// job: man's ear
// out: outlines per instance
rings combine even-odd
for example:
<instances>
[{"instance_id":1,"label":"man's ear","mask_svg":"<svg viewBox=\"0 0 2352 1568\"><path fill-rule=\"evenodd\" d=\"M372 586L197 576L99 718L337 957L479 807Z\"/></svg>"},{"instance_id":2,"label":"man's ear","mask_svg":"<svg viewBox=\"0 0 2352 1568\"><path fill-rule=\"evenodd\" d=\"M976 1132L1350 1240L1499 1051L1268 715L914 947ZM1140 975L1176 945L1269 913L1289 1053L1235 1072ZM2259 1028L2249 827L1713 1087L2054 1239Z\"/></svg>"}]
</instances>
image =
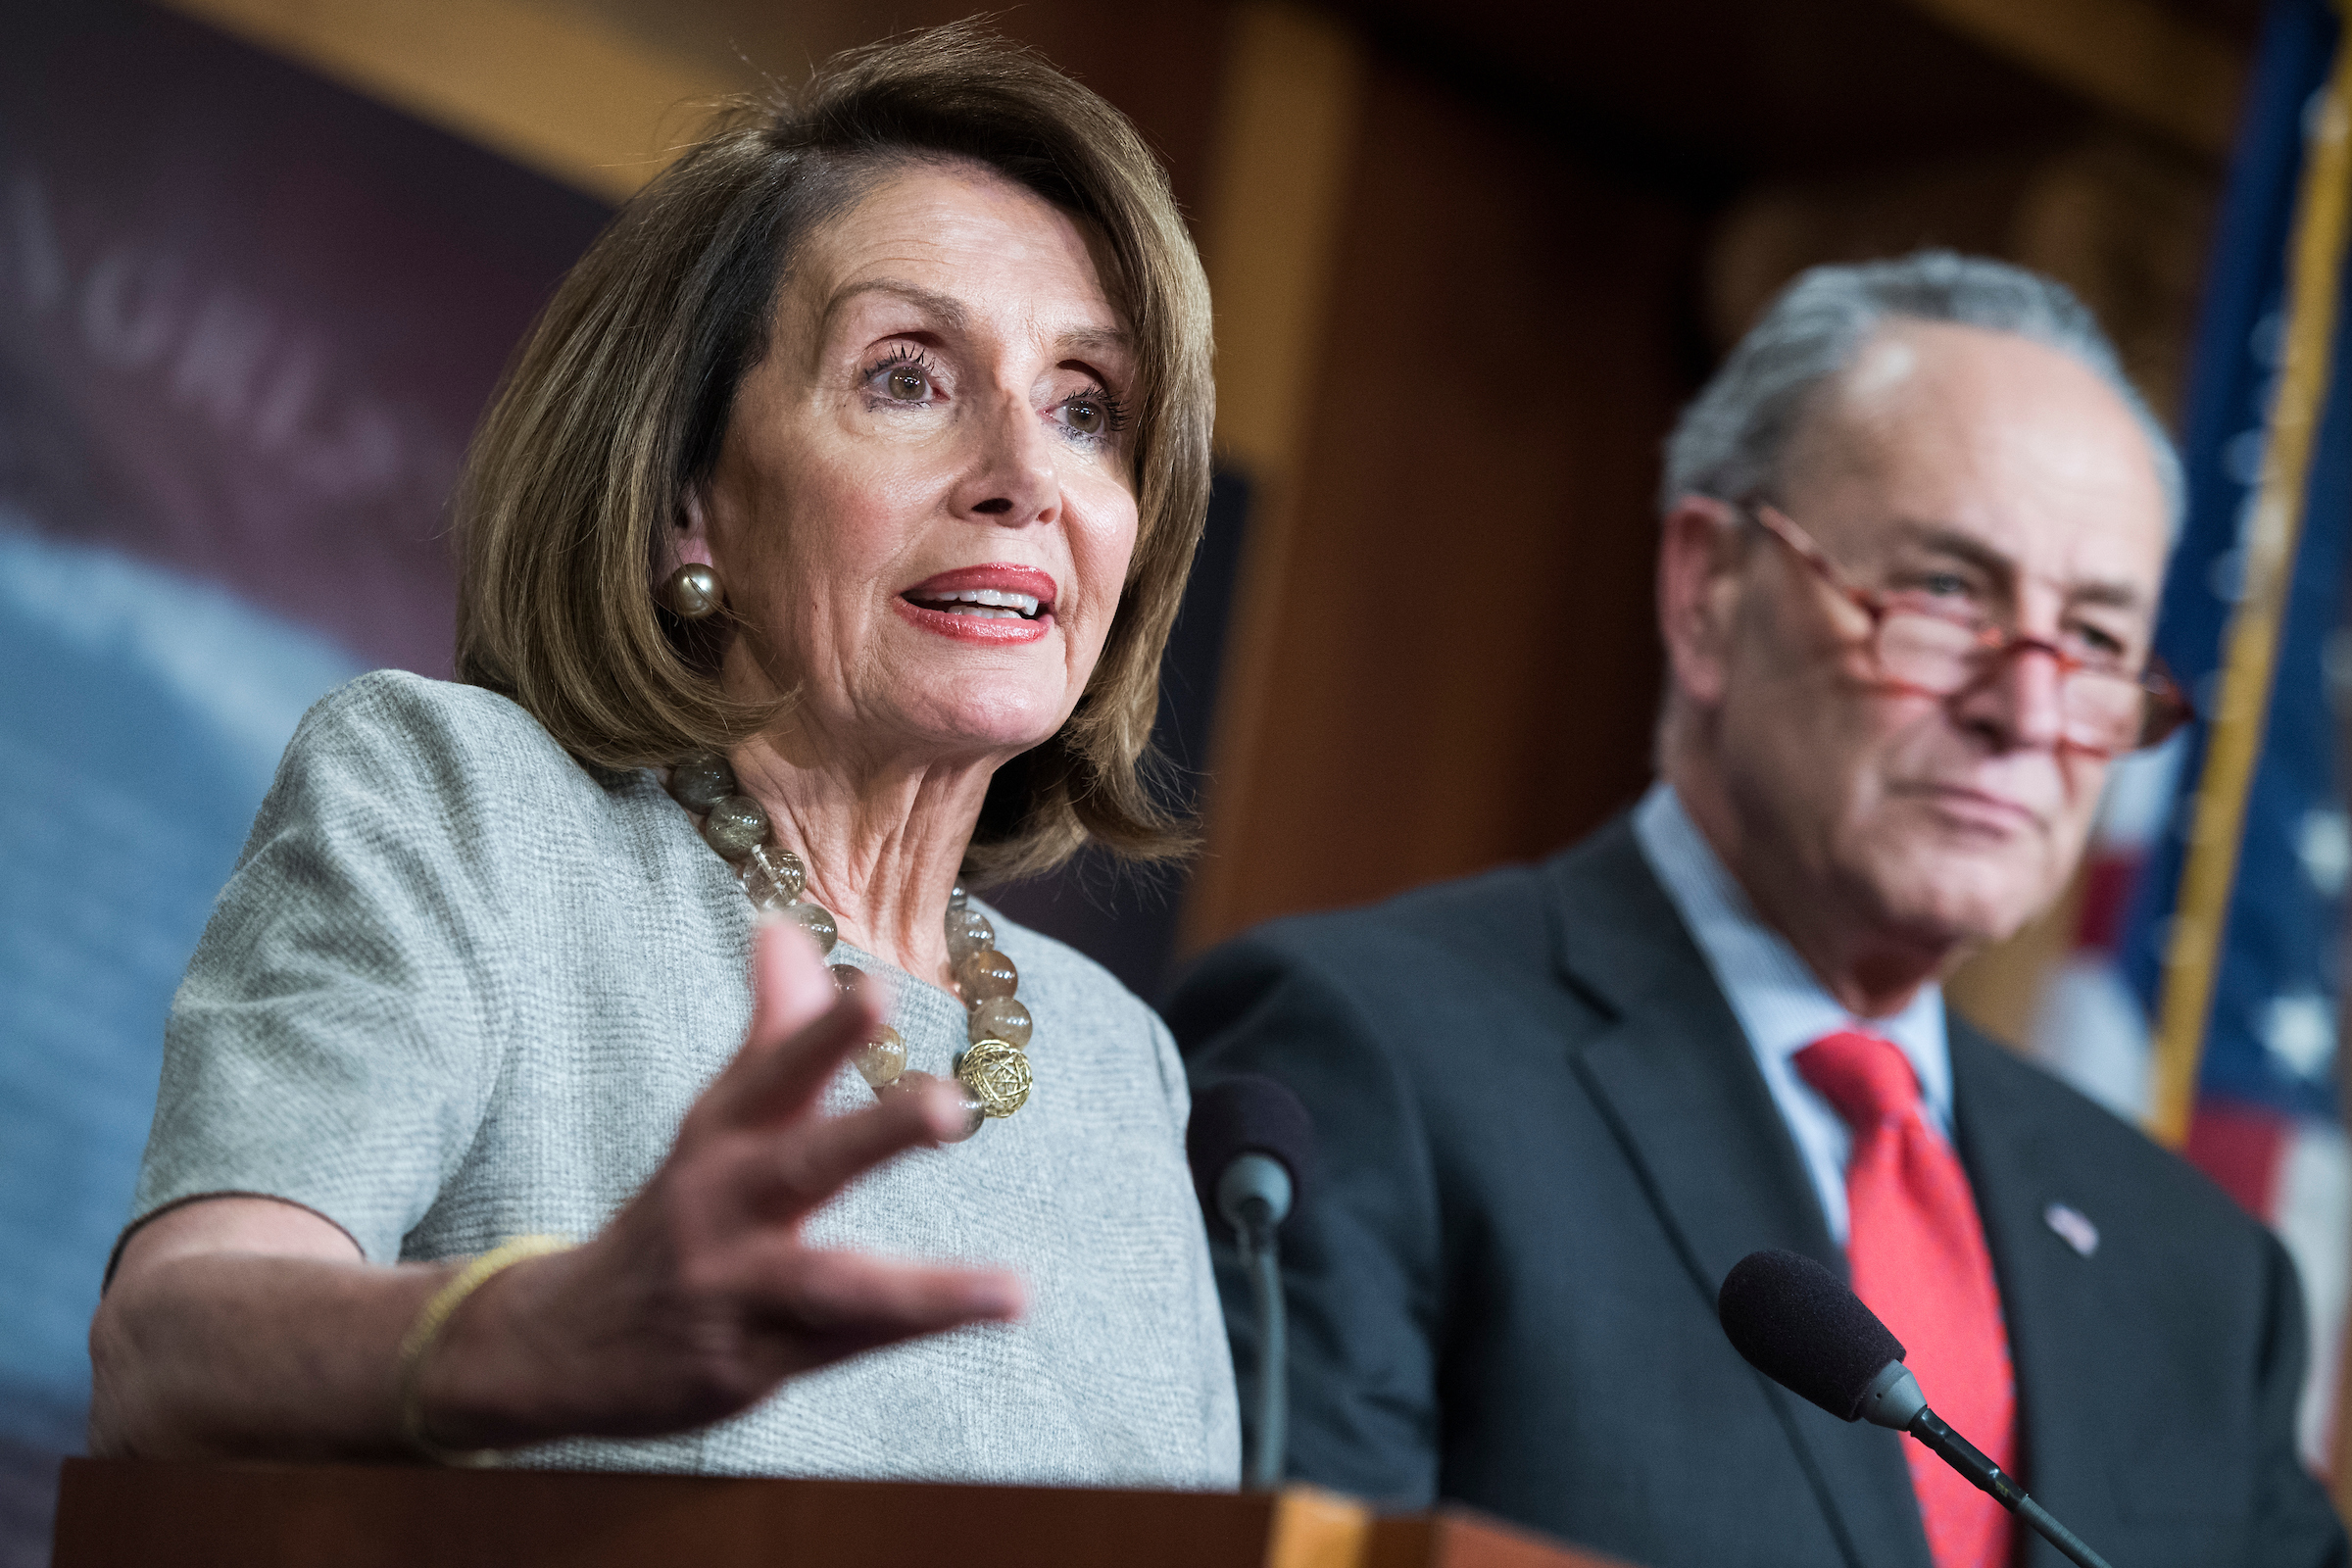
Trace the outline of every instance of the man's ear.
<instances>
[{"instance_id":1,"label":"man's ear","mask_svg":"<svg viewBox=\"0 0 2352 1568\"><path fill-rule=\"evenodd\" d=\"M1720 700L1727 683L1733 633L1748 543L1735 508L1713 497L1690 495L1680 498L1663 517L1657 578L1657 612L1674 687L1688 699L1709 707Z\"/></svg>"}]
</instances>

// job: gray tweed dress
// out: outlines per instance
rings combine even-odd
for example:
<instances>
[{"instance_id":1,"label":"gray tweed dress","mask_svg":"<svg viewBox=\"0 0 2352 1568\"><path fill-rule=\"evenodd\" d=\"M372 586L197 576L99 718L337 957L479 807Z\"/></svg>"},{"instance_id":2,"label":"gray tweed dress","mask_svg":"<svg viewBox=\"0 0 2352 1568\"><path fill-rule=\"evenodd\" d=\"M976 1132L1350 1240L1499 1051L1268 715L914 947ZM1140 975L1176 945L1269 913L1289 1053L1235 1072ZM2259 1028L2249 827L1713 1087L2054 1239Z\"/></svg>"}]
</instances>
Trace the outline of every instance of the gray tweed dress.
<instances>
[{"instance_id":1,"label":"gray tweed dress","mask_svg":"<svg viewBox=\"0 0 2352 1568\"><path fill-rule=\"evenodd\" d=\"M650 773L591 775L512 702L482 690L380 671L328 695L302 723L177 995L168 1029L159 1106L134 1200L133 1220L199 1194L278 1196L329 1217L377 1262L476 1253L519 1234L593 1235L657 1168L694 1097L731 1058L748 1025L750 903ZM911 1257L997 1262L1026 1277L1031 1306L1020 1324L973 1328L879 1351L788 1382L761 1406L708 1429L653 1442L563 1442L518 1454L517 1462L601 1468L1192 1488L1234 1486L1240 1447L1233 1378L1200 1222L1182 1157L1186 1082L1168 1031L1144 1004L1073 950L992 915L1037 1022L1031 1101L965 1144L911 1153L864 1177L808 1223L812 1241ZM962 1007L947 993L894 974L909 1065L943 1075L963 1039ZM845 1068L824 1101L833 1114L871 1102L863 1082ZM843 945L834 960L877 968L880 960Z\"/></svg>"}]
</instances>

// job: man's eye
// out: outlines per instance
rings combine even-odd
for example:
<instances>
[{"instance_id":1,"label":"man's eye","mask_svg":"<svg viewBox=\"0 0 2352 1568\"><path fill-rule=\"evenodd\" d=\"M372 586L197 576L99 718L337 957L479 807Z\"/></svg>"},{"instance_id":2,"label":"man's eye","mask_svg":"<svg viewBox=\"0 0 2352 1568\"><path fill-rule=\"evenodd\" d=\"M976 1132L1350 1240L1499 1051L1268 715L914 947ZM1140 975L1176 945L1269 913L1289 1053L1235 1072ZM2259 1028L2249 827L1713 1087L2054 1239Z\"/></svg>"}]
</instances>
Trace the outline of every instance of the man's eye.
<instances>
[{"instance_id":1,"label":"man's eye","mask_svg":"<svg viewBox=\"0 0 2352 1568\"><path fill-rule=\"evenodd\" d=\"M2106 629L2095 625L2082 624L2074 627L2073 638L2084 658L2095 663L2112 663L2120 661L2127 650L2125 639Z\"/></svg>"},{"instance_id":2,"label":"man's eye","mask_svg":"<svg viewBox=\"0 0 2352 1568\"><path fill-rule=\"evenodd\" d=\"M1932 596L1957 598L1970 596L1973 587L1964 576L1955 572L1931 572L1922 575L1918 584L1919 590Z\"/></svg>"}]
</instances>

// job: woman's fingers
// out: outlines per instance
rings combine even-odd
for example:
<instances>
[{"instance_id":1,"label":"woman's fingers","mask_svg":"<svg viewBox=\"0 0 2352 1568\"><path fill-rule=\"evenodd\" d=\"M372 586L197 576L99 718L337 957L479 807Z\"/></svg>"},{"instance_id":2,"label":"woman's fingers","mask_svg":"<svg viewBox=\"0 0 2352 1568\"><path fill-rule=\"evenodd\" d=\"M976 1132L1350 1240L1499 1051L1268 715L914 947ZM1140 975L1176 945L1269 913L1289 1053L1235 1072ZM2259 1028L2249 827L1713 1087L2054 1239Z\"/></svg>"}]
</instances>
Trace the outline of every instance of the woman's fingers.
<instances>
[{"instance_id":1,"label":"woman's fingers","mask_svg":"<svg viewBox=\"0 0 2352 1568\"><path fill-rule=\"evenodd\" d=\"M642 1331L691 1350L696 1369L670 1402L700 1422L738 1409L783 1377L875 1348L971 1323L1016 1317L1024 1304L1020 1280L1004 1272L885 1262L857 1252L811 1250L800 1240L801 1221L862 1173L911 1148L940 1143L962 1132L967 1112L956 1086L935 1082L838 1117L813 1114L815 1099L849 1057L878 1032L887 1003L881 987L864 984L841 995L806 934L771 927L756 934L753 1021L743 1049L696 1103L663 1170L598 1244L622 1328L589 1336L605 1346L621 1345ZM712 1343L731 1346L715 1367L706 1353Z\"/></svg>"},{"instance_id":2,"label":"woman's fingers","mask_svg":"<svg viewBox=\"0 0 2352 1568\"><path fill-rule=\"evenodd\" d=\"M814 1120L788 1131L743 1139L736 1191L761 1218L796 1217L820 1206L865 1171L911 1148L936 1146L961 1130L966 1113L956 1091L941 1081L919 1089L888 1095L875 1104L848 1115Z\"/></svg>"},{"instance_id":3,"label":"woman's fingers","mask_svg":"<svg viewBox=\"0 0 2352 1568\"><path fill-rule=\"evenodd\" d=\"M754 996L753 1022L743 1049L699 1102L693 1119L732 1126L761 1125L804 1112L850 1054L879 1032L883 1004L878 987L862 985L841 995L806 933L778 925L756 932L753 970Z\"/></svg>"},{"instance_id":4,"label":"woman's fingers","mask_svg":"<svg viewBox=\"0 0 2352 1568\"><path fill-rule=\"evenodd\" d=\"M973 1323L1011 1321L1024 1311L1026 1293L1019 1277L1007 1270L897 1262L847 1250L812 1250L779 1244L760 1271L766 1278L751 1303L762 1327L777 1338L781 1373L805 1371L861 1351Z\"/></svg>"},{"instance_id":5,"label":"woman's fingers","mask_svg":"<svg viewBox=\"0 0 2352 1568\"><path fill-rule=\"evenodd\" d=\"M747 1045L771 1046L809 1024L831 1006L836 989L817 945L797 922L777 918L755 929L751 956L753 1010Z\"/></svg>"},{"instance_id":6,"label":"woman's fingers","mask_svg":"<svg viewBox=\"0 0 2352 1568\"><path fill-rule=\"evenodd\" d=\"M840 1066L876 1032L880 1021L875 1003L861 991L840 997L824 1013L780 1042L762 1050L758 1042L750 1040L696 1106L696 1118L737 1128L765 1126L803 1114Z\"/></svg>"}]
</instances>

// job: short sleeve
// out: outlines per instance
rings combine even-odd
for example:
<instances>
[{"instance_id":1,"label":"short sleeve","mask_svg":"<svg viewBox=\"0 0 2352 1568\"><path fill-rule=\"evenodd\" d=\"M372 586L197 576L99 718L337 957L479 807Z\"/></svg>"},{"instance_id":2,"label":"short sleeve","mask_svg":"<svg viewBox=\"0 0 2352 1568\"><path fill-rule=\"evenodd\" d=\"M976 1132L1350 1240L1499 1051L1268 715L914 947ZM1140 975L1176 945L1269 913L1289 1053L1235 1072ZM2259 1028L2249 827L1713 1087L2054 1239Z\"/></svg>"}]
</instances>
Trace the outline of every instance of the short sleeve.
<instances>
[{"instance_id":1,"label":"short sleeve","mask_svg":"<svg viewBox=\"0 0 2352 1568\"><path fill-rule=\"evenodd\" d=\"M1178 1045L1170 1029L1157 1012L1147 1005L1142 1007L1148 1022L1154 1059L1169 1105L1174 1125L1180 1129L1188 1127L1191 1107L1190 1082Z\"/></svg>"},{"instance_id":2,"label":"short sleeve","mask_svg":"<svg viewBox=\"0 0 2352 1568\"><path fill-rule=\"evenodd\" d=\"M492 830L458 737L427 697L434 683L379 672L329 694L303 719L195 954L169 1016L158 1106L133 1200L132 1224L190 1198L239 1193L279 1198L315 1210L348 1232L370 1261L391 1262L466 1154L494 1088L501 988L493 969L502 911Z\"/></svg>"}]
</instances>

